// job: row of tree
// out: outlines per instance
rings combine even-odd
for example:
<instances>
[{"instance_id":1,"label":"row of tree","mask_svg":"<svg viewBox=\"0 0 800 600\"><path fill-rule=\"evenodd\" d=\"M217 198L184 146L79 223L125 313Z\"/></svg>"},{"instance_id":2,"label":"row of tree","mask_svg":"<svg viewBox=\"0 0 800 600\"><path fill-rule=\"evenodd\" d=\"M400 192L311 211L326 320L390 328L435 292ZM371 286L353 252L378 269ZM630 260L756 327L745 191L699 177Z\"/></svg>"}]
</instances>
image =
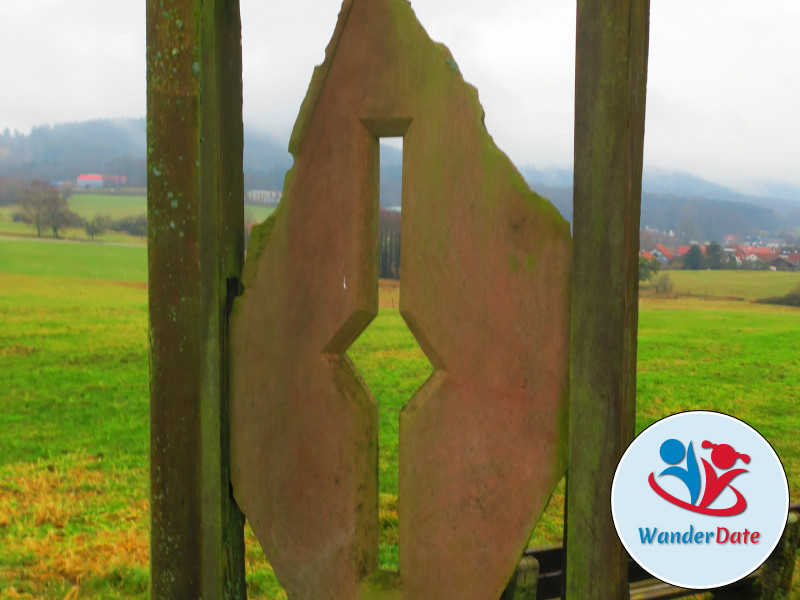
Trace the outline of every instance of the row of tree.
<instances>
[{"instance_id":1,"label":"row of tree","mask_svg":"<svg viewBox=\"0 0 800 600\"><path fill-rule=\"evenodd\" d=\"M37 235L41 237L43 231L52 231L52 238L58 238L60 231L67 227L83 227L91 239L109 230L121 231L144 238L147 234L147 222L146 215L130 216L114 220L105 215L96 215L90 221L70 210L69 205L71 190L65 189L60 192L53 186L43 181L33 181L29 186L21 188L16 194L16 202L19 206L19 211L14 214L15 220L33 225L37 230Z\"/></svg>"},{"instance_id":2,"label":"row of tree","mask_svg":"<svg viewBox=\"0 0 800 600\"><path fill-rule=\"evenodd\" d=\"M106 215L96 215L90 220L83 220L82 224L87 234L92 240L97 235L101 235L109 230L127 233L144 239L147 235L147 219L145 213L137 216L129 216L114 220Z\"/></svg>"},{"instance_id":3,"label":"row of tree","mask_svg":"<svg viewBox=\"0 0 800 600\"><path fill-rule=\"evenodd\" d=\"M30 185L22 190L18 199L20 211L14 215L16 220L34 225L37 230L37 235L41 237L43 229L51 229L53 238L58 238L58 232L65 227L81 225L80 217L71 211L68 206L68 199L71 194L70 190L64 190L60 193L56 188L49 184L41 181L33 181Z\"/></svg>"},{"instance_id":4,"label":"row of tree","mask_svg":"<svg viewBox=\"0 0 800 600\"><path fill-rule=\"evenodd\" d=\"M639 282L651 280L660 271L661 264L657 258L647 258L640 255L639 258Z\"/></svg>"},{"instance_id":5,"label":"row of tree","mask_svg":"<svg viewBox=\"0 0 800 600\"><path fill-rule=\"evenodd\" d=\"M705 247L705 252L697 245L692 245L688 251L682 258L682 268L688 270L702 270L737 269L741 268L746 269L764 269L769 268L767 264L759 262L753 264L746 261L741 266L734 256L729 256L724 253L721 246L715 241L713 241Z\"/></svg>"},{"instance_id":6,"label":"row of tree","mask_svg":"<svg viewBox=\"0 0 800 600\"><path fill-rule=\"evenodd\" d=\"M722 251L720 246L717 242L713 242L707 246L704 254L698 245L692 245L689 250L684 256L683 261L683 268L690 270L711 269L716 270L721 269L723 265L722 258Z\"/></svg>"},{"instance_id":7,"label":"row of tree","mask_svg":"<svg viewBox=\"0 0 800 600\"><path fill-rule=\"evenodd\" d=\"M395 211L381 210L379 216L380 229L379 236L379 276L382 278L400 280L401 256L401 213Z\"/></svg>"}]
</instances>

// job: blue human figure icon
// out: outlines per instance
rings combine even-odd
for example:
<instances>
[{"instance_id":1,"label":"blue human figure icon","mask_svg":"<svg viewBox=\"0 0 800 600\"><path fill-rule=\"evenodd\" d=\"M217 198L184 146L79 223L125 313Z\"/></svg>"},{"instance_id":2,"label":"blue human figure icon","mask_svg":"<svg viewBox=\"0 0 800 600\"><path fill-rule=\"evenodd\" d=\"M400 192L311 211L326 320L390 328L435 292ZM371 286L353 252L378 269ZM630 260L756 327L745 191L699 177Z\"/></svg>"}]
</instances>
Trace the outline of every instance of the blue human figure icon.
<instances>
[{"instance_id":1,"label":"blue human figure icon","mask_svg":"<svg viewBox=\"0 0 800 600\"><path fill-rule=\"evenodd\" d=\"M672 465L661 472L658 476L668 475L672 475L677 477L682 480L689 490L690 496L690 503L694 505L699 495L701 486L700 472L691 441L687 451L684 447L683 443L676 439L668 439L661 444L660 451L660 456L666 463ZM677 466L684 458L684 454L686 457L686 468Z\"/></svg>"}]
</instances>

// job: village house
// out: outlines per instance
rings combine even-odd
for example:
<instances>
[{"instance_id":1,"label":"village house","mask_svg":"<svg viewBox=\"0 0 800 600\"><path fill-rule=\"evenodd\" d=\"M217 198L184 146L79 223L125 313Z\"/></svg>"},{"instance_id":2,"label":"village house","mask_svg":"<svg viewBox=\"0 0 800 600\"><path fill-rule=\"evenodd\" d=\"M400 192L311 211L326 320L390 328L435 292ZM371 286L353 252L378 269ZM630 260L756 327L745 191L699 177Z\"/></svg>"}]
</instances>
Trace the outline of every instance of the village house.
<instances>
[{"instance_id":1,"label":"village house","mask_svg":"<svg viewBox=\"0 0 800 600\"><path fill-rule=\"evenodd\" d=\"M800 254L791 254L787 255L782 255L770 261L769 265L771 270L780 271L787 271L791 272L800 271Z\"/></svg>"},{"instance_id":2,"label":"village house","mask_svg":"<svg viewBox=\"0 0 800 600\"><path fill-rule=\"evenodd\" d=\"M91 174L81 174L77 176L76 183L78 188L85 189L100 188L114 186L124 186L128 180L126 176Z\"/></svg>"},{"instance_id":3,"label":"village house","mask_svg":"<svg viewBox=\"0 0 800 600\"><path fill-rule=\"evenodd\" d=\"M669 250L666 246L660 244L653 247L649 252L650 256L657 259L662 265L666 265L675 258L675 254Z\"/></svg>"}]
</instances>

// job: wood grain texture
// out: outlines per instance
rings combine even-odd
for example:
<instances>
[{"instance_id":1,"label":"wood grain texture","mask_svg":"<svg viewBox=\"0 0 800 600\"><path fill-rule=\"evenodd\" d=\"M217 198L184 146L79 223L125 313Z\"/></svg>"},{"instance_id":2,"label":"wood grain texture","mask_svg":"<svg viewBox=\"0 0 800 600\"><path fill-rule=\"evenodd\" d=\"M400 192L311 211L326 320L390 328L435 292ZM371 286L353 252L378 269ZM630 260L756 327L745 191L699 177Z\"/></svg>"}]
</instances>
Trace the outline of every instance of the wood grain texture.
<instances>
[{"instance_id":1,"label":"wood grain texture","mask_svg":"<svg viewBox=\"0 0 800 600\"><path fill-rule=\"evenodd\" d=\"M574 201L574 250L571 352L570 450L567 520L567 598L578 600L607 600L628 598L627 556L617 537L610 510L610 489L617 462L634 435L638 275L638 246L649 24L649 0L578 0L577 15Z\"/></svg>"},{"instance_id":2,"label":"wood grain texture","mask_svg":"<svg viewBox=\"0 0 800 600\"><path fill-rule=\"evenodd\" d=\"M241 34L238 0L177 0L168 4L151 0L147 4L148 245L151 385L150 403L151 517L151 598L244 598L243 517L231 498L228 470L227 361L227 317L237 290L243 258L243 224Z\"/></svg>"}]
</instances>

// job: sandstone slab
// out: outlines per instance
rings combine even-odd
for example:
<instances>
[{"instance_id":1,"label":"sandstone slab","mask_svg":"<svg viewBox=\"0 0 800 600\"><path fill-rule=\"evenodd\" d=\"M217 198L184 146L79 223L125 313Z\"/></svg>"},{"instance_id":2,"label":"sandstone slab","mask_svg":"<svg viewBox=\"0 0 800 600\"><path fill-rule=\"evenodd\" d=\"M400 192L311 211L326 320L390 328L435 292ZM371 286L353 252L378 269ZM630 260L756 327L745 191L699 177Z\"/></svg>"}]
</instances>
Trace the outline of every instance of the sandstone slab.
<instances>
[{"instance_id":1,"label":"sandstone slab","mask_svg":"<svg viewBox=\"0 0 800 600\"><path fill-rule=\"evenodd\" d=\"M404 136L401 313L436 371L400 414L400 573L383 597L497 600L511 576L533 528L566 466L571 246L569 226L548 201L536 195L487 133L476 90L465 82L449 50L429 39L406 0L346 0L323 64L316 69L289 145L296 162L286 178L281 205L269 220L254 231L243 276L244 293L235 303L231 324L231 453L233 490L289 597L312 600L377 597L376 587L364 584L378 569L377 460L377 407L345 352L378 311L378 139L383 136Z\"/></svg>"}]
</instances>

